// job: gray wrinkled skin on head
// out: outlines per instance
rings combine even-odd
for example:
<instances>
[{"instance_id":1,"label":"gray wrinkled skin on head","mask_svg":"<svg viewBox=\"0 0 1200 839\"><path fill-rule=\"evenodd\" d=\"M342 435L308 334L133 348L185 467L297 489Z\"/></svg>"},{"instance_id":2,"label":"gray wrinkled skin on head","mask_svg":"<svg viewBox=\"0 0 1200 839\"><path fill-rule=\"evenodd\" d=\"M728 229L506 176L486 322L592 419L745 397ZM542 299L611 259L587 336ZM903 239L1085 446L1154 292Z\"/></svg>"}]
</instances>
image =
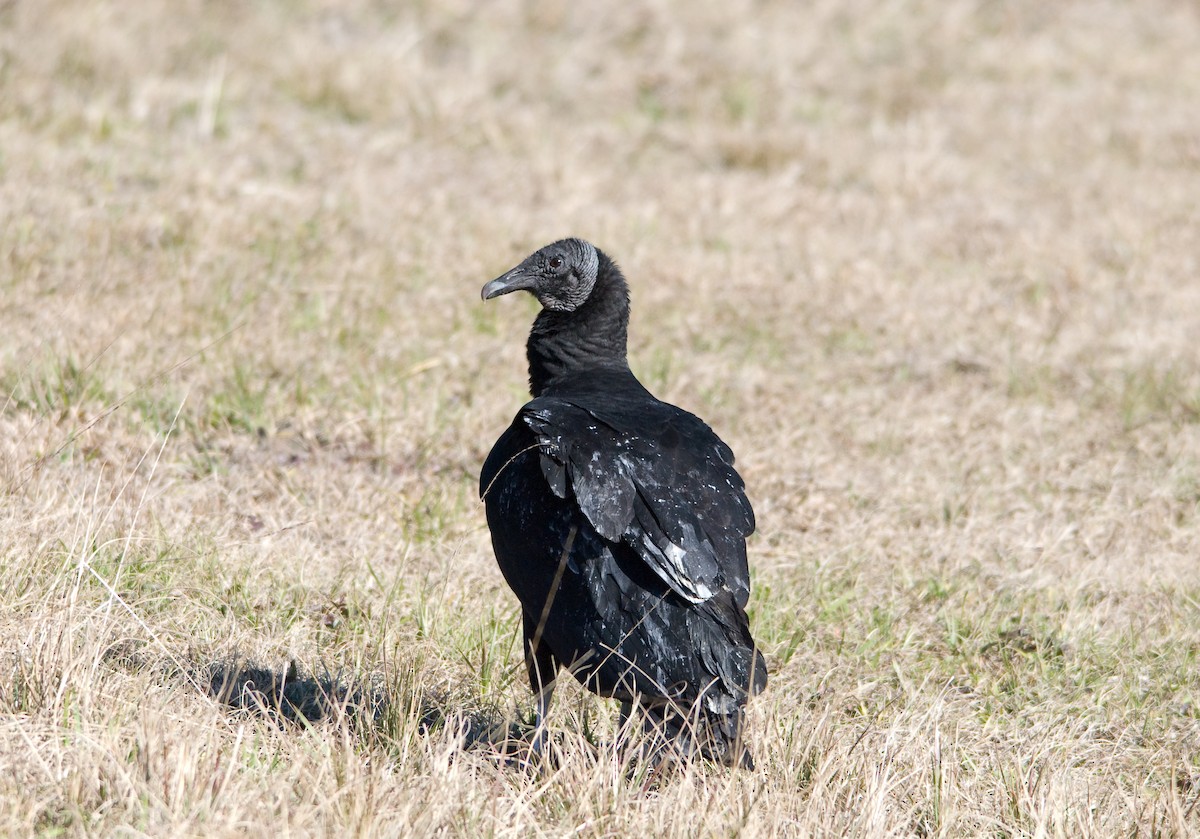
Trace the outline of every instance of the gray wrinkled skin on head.
<instances>
[{"instance_id":1,"label":"gray wrinkled skin on head","mask_svg":"<svg viewBox=\"0 0 1200 839\"><path fill-rule=\"evenodd\" d=\"M567 312L574 311L588 299L596 282L599 264L596 248L584 240L573 238L558 241L541 249L528 259L527 263L536 261L537 266L529 266L548 278L548 282L540 284L535 294L543 307L552 311ZM564 259L570 271L564 276L559 276L548 266L554 255Z\"/></svg>"}]
</instances>

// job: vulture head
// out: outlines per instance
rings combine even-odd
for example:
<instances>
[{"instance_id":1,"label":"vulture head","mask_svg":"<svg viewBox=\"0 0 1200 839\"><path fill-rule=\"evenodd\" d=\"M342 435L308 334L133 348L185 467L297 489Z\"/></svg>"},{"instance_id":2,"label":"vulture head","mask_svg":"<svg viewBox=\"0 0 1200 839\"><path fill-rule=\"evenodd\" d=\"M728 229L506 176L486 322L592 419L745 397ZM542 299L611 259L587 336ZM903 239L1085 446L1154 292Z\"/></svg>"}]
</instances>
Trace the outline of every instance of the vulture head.
<instances>
[{"instance_id":1,"label":"vulture head","mask_svg":"<svg viewBox=\"0 0 1200 839\"><path fill-rule=\"evenodd\" d=\"M595 286L600 264L599 251L591 244L579 238L569 238L555 242L540 249L522 261L519 265L482 287L481 296L485 300L515 291L522 290L531 292L546 310L558 312L573 312L587 300Z\"/></svg>"}]
</instances>

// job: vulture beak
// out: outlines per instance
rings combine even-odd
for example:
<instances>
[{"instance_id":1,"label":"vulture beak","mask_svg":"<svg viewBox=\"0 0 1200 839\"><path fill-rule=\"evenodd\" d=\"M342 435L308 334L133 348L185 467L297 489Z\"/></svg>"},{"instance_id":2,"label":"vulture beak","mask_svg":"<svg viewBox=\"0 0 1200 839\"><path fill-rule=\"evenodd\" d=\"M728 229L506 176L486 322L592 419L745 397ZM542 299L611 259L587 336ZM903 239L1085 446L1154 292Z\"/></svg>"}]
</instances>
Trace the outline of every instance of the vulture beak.
<instances>
[{"instance_id":1,"label":"vulture beak","mask_svg":"<svg viewBox=\"0 0 1200 839\"><path fill-rule=\"evenodd\" d=\"M520 265L484 285L481 291L481 298L485 301L504 294L519 290L532 290L536 281L523 273Z\"/></svg>"}]
</instances>

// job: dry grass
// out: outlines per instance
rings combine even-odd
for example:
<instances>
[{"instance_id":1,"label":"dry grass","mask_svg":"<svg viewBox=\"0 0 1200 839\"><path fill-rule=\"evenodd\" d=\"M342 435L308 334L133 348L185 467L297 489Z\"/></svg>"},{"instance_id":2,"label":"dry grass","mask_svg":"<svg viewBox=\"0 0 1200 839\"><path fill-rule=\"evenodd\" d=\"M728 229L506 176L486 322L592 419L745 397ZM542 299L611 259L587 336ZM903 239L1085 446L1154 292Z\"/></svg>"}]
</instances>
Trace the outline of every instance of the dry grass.
<instances>
[{"instance_id":1,"label":"dry grass","mask_svg":"<svg viewBox=\"0 0 1200 839\"><path fill-rule=\"evenodd\" d=\"M0 17L0 834L135 835L821 835L1170 836L1200 833L1200 54L1200 14L1190 2L652 2L622 9L545 0L524 3L218 2L6 0ZM529 701L518 659L515 605L492 561L474 480L486 450L524 398L523 342L533 303L479 304L478 286L534 247L564 234L584 235L614 253L634 282L633 363L652 390L705 416L736 449L759 514L752 615L774 675L753 713L757 774L694 768L653 785L611 755L612 708L567 690L552 717L562 763L538 776L507 767L495 752Z\"/></svg>"}]
</instances>

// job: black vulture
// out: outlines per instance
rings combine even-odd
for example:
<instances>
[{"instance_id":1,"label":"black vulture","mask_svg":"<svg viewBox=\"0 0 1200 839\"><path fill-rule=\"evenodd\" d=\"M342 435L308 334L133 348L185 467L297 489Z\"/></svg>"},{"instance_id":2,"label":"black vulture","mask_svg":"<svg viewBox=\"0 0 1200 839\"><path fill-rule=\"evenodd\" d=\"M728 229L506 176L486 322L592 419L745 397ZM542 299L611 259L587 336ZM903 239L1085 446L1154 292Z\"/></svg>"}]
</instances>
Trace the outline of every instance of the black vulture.
<instances>
[{"instance_id":1,"label":"black vulture","mask_svg":"<svg viewBox=\"0 0 1200 839\"><path fill-rule=\"evenodd\" d=\"M544 247L481 289L484 300L519 290L532 292L542 305L527 342L531 399L492 448L483 466L480 487L497 562L522 606L526 661L538 708L534 750L540 748L544 719L559 668L566 669L594 693L620 700L623 719L637 707L645 727L660 737L656 760L667 749L685 758L696 754L728 765L753 766L741 733L746 700L766 688L767 669L750 633L746 610L749 580L745 540L755 529L754 515L729 447L697 416L653 397L631 372L626 355L629 291L618 265L591 243L572 237Z\"/></svg>"}]
</instances>

